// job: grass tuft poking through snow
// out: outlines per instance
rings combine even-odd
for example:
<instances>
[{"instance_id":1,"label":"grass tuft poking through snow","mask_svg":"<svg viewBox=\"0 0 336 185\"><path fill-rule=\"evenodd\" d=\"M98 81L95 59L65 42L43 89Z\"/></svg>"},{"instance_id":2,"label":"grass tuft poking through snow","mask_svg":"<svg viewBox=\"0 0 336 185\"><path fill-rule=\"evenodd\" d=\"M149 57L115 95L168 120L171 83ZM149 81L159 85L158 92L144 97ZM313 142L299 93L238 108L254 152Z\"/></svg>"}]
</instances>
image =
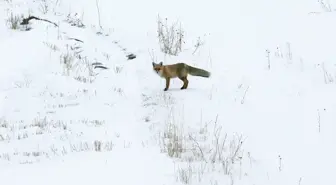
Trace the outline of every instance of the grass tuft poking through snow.
<instances>
[{"instance_id":1,"label":"grass tuft poking through snow","mask_svg":"<svg viewBox=\"0 0 336 185\"><path fill-rule=\"evenodd\" d=\"M182 46L184 42L184 31L180 22L175 22L170 25L168 24L168 20L169 19L165 18L164 22L160 16L158 16L157 25L158 25L157 32L160 46L161 50L163 53L171 55L176 56L182 51Z\"/></svg>"},{"instance_id":2,"label":"grass tuft poking through snow","mask_svg":"<svg viewBox=\"0 0 336 185\"><path fill-rule=\"evenodd\" d=\"M23 18L23 15L14 15L12 12L9 17L8 17L6 21L7 25L10 29L16 30L20 29L20 24Z\"/></svg>"}]
</instances>

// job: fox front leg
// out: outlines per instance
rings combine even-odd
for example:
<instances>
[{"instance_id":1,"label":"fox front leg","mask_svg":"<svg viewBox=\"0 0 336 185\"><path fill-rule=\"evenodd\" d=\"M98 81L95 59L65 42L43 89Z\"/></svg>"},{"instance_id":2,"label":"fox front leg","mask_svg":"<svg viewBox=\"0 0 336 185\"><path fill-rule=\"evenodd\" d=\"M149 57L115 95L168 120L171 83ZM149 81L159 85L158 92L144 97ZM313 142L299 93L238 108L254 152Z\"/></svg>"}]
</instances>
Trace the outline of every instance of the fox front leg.
<instances>
[{"instance_id":1,"label":"fox front leg","mask_svg":"<svg viewBox=\"0 0 336 185\"><path fill-rule=\"evenodd\" d=\"M170 78L166 78L166 88L165 86L164 91L167 91L169 87L170 83Z\"/></svg>"}]
</instances>

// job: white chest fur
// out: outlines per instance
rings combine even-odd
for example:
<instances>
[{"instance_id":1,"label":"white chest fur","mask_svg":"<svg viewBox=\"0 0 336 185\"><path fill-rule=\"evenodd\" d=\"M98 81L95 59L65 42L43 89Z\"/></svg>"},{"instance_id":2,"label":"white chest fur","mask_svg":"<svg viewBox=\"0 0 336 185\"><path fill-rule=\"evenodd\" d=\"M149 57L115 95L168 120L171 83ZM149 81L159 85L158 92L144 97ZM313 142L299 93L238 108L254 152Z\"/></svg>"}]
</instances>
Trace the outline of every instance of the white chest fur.
<instances>
[{"instance_id":1,"label":"white chest fur","mask_svg":"<svg viewBox=\"0 0 336 185\"><path fill-rule=\"evenodd\" d=\"M160 77L164 77L163 72L164 71L160 70L159 69L158 74Z\"/></svg>"}]
</instances>

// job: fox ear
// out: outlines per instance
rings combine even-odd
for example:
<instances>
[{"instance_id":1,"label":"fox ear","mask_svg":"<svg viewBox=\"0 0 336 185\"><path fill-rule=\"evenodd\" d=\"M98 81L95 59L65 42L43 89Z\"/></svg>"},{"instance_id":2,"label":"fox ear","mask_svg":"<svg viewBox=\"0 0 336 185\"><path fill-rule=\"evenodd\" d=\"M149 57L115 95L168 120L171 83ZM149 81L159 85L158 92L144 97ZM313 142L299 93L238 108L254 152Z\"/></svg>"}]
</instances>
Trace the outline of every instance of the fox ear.
<instances>
[{"instance_id":1,"label":"fox ear","mask_svg":"<svg viewBox=\"0 0 336 185\"><path fill-rule=\"evenodd\" d=\"M155 63L153 61L152 64L153 68L155 65Z\"/></svg>"},{"instance_id":2,"label":"fox ear","mask_svg":"<svg viewBox=\"0 0 336 185\"><path fill-rule=\"evenodd\" d=\"M162 66L163 64L163 62L158 63Z\"/></svg>"}]
</instances>

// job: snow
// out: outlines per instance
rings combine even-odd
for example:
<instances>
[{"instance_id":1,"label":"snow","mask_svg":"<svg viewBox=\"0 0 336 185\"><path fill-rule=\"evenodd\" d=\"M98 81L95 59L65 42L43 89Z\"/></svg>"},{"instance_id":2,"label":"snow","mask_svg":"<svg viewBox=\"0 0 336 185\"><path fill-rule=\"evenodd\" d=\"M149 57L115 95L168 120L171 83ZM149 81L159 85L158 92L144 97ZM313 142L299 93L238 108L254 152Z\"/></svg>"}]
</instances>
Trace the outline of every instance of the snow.
<instances>
[{"instance_id":1,"label":"snow","mask_svg":"<svg viewBox=\"0 0 336 185\"><path fill-rule=\"evenodd\" d=\"M61 0L8 0L0 2L0 13L3 18L0 28L0 105L0 174L1 184L11 185L18 184L50 185L67 184L109 184L142 185L172 184L215 185L223 184L240 185L297 185L336 184L333 174L336 163L334 142L336 138L336 102L335 37L336 27L332 24L336 16L334 9L336 1L279 0L227 1L214 0L204 1L156 1ZM211 71L211 78L190 77L188 90L179 90L183 82L172 78L169 91L163 91L166 82L152 71L152 61L167 64L182 62ZM185 32L181 51L177 56L167 55L161 51L157 33L158 16L172 24L177 19ZM54 22L57 26L43 21L31 20L28 32L24 25L17 29L9 29L7 21L11 14L21 16L33 15ZM109 69L94 68L93 64L98 62ZM205 43L195 51L198 38ZM136 54L136 59L128 60L126 54ZM77 25L81 22L86 26L71 26L74 20Z\"/></svg>"}]
</instances>

